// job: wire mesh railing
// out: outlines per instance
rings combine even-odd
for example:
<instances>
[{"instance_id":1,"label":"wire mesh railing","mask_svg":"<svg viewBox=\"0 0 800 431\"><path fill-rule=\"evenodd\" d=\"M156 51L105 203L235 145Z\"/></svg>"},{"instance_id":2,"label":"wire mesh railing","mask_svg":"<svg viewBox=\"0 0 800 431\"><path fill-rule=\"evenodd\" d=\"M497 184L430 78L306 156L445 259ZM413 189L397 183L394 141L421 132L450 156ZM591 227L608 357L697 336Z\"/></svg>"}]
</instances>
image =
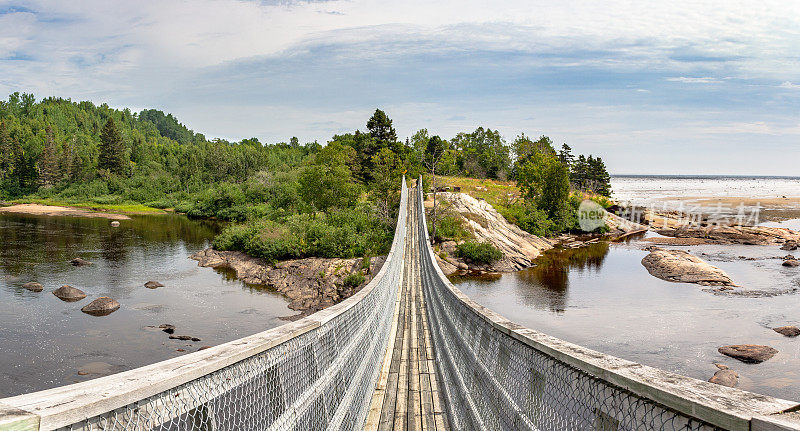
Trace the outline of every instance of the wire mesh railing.
<instances>
[{"instance_id":1,"label":"wire mesh railing","mask_svg":"<svg viewBox=\"0 0 800 431\"><path fill-rule=\"evenodd\" d=\"M655 369L576 346L515 324L473 302L450 283L439 268L429 242L424 212L419 214L421 274L440 387L444 393L449 421L455 430L560 430L634 431L638 430L689 431L771 429L800 430L800 422L779 413L798 408L798 404L704 382ZM422 189L418 187L416 199L421 208L424 199ZM782 420L786 428L770 428Z\"/></svg>"},{"instance_id":2,"label":"wire mesh railing","mask_svg":"<svg viewBox=\"0 0 800 431\"><path fill-rule=\"evenodd\" d=\"M399 215L392 248L384 265L374 279L358 293L344 301L306 318L268 331L188 355L115 375L77 384L0 400L0 431L15 425L21 429L108 430L355 430L363 427L388 339L396 297L403 272L408 192L403 178Z\"/></svg>"}]
</instances>

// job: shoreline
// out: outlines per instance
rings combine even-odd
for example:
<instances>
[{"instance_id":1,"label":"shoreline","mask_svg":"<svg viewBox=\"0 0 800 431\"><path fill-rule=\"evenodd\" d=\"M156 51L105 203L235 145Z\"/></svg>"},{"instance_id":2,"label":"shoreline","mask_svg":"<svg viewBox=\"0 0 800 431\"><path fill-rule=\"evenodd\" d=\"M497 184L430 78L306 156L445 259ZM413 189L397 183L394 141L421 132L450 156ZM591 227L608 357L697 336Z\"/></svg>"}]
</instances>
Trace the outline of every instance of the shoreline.
<instances>
[{"instance_id":1,"label":"shoreline","mask_svg":"<svg viewBox=\"0 0 800 431\"><path fill-rule=\"evenodd\" d=\"M127 215L119 213L105 212L98 211L76 207L59 206L34 203L18 203L8 206L0 207L0 213L48 216L67 216L93 218L103 218L111 220L130 220L131 218Z\"/></svg>"}]
</instances>

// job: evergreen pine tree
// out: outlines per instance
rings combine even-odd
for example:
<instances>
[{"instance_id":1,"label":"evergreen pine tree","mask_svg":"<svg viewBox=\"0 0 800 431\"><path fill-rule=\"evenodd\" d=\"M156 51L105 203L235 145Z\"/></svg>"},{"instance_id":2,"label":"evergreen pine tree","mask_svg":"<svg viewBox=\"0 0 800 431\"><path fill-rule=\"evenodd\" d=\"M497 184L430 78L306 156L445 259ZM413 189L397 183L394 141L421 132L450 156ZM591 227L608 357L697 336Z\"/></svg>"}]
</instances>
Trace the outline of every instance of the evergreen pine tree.
<instances>
[{"instance_id":1,"label":"evergreen pine tree","mask_svg":"<svg viewBox=\"0 0 800 431\"><path fill-rule=\"evenodd\" d=\"M14 166L14 151L11 138L7 127L5 121L0 121L0 181L4 180L12 175Z\"/></svg>"},{"instance_id":2,"label":"evergreen pine tree","mask_svg":"<svg viewBox=\"0 0 800 431\"><path fill-rule=\"evenodd\" d=\"M125 174L125 149L121 134L116 124L112 118L109 118L102 130L101 135L101 139L99 148L98 167L99 170L107 170L113 174Z\"/></svg>"},{"instance_id":3,"label":"evergreen pine tree","mask_svg":"<svg viewBox=\"0 0 800 431\"><path fill-rule=\"evenodd\" d=\"M574 157L571 152L571 147L565 143L564 143L561 148L558 154L560 162L563 164L569 169L571 168L574 162Z\"/></svg>"},{"instance_id":4,"label":"evergreen pine tree","mask_svg":"<svg viewBox=\"0 0 800 431\"><path fill-rule=\"evenodd\" d=\"M45 145L37 163L39 178L39 185L46 187L54 185L58 181L59 171L59 165L56 148L54 133L52 127L48 125L46 129Z\"/></svg>"}]
</instances>

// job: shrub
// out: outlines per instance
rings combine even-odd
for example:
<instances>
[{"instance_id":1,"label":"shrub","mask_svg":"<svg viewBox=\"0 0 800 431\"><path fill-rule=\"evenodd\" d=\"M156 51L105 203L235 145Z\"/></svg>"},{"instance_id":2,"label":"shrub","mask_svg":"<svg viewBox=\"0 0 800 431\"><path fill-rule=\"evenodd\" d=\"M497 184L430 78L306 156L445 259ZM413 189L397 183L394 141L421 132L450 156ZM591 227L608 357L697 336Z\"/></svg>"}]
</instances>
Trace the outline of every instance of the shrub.
<instances>
[{"instance_id":1,"label":"shrub","mask_svg":"<svg viewBox=\"0 0 800 431\"><path fill-rule=\"evenodd\" d=\"M355 272L357 273L352 273L345 277L342 282L344 286L352 288L356 288L362 284L365 280L365 276L359 272Z\"/></svg>"},{"instance_id":2,"label":"shrub","mask_svg":"<svg viewBox=\"0 0 800 431\"><path fill-rule=\"evenodd\" d=\"M543 237L557 233L555 229L555 223L547 217L546 213L532 205L524 203L515 204L505 208L500 208L500 212L509 222L518 226L522 229L531 234Z\"/></svg>"},{"instance_id":3,"label":"shrub","mask_svg":"<svg viewBox=\"0 0 800 431\"><path fill-rule=\"evenodd\" d=\"M504 257L502 252L490 243L467 241L458 245L457 244L456 255L461 258L470 260L479 263L492 263Z\"/></svg>"},{"instance_id":4,"label":"shrub","mask_svg":"<svg viewBox=\"0 0 800 431\"><path fill-rule=\"evenodd\" d=\"M436 224L436 236L435 241L440 242L444 240L451 240L460 241L470 239L472 234L464 228L463 218L457 216L449 215L441 218ZM430 227L429 230L433 231Z\"/></svg>"}]
</instances>

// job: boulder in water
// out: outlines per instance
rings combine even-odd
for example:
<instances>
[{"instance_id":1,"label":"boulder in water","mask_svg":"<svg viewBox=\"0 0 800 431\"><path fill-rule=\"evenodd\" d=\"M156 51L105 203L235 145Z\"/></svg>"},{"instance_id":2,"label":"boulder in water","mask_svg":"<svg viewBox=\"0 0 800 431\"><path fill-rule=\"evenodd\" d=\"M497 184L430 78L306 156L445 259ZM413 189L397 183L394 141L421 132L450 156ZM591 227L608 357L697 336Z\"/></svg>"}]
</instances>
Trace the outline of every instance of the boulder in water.
<instances>
[{"instance_id":1,"label":"boulder in water","mask_svg":"<svg viewBox=\"0 0 800 431\"><path fill-rule=\"evenodd\" d=\"M145 283L144 286L149 289L155 289L159 287L163 287L164 286L162 283L155 281L149 281Z\"/></svg>"},{"instance_id":2,"label":"boulder in water","mask_svg":"<svg viewBox=\"0 0 800 431\"><path fill-rule=\"evenodd\" d=\"M786 267L796 267L800 266L800 261L799 261L796 259L787 259L783 261L782 265Z\"/></svg>"},{"instance_id":3,"label":"boulder in water","mask_svg":"<svg viewBox=\"0 0 800 431\"><path fill-rule=\"evenodd\" d=\"M783 327L779 327L773 328L774 331L785 336L790 337L795 337L799 335L800 335L800 329L796 326L781 326Z\"/></svg>"},{"instance_id":4,"label":"boulder in water","mask_svg":"<svg viewBox=\"0 0 800 431\"><path fill-rule=\"evenodd\" d=\"M92 263L86 260L79 257L73 259L69 262L74 266L82 266L91 265Z\"/></svg>"},{"instance_id":5,"label":"boulder in water","mask_svg":"<svg viewBox=\"0 0 800 431\"><path fill-rule=\"evenodd\" d=\"M111 298L107 297L101 297L96 299L89 304L80 309L85 313L95 316L104 316L112 313L120 308L120 304L115 300Z\"/></svg>"},{"instance_id":6,"label":"boulder in water","mask_svg":"<svg viewBox=\"0 0 800 431\"><path fill-rule=\"evenodd\" d=\"M681 250L671 250L654 247L648 247L650 253L642 259L642 263L651 275L667 281L693 283L709 286L734 286L733 282L725 272L718 268L709 264L698 257Z\"/></svg>"},{"instance_id":7,"label":"boulder in water","mask_svg":"<svg viewBox=\"0 0 800 431\"><path fill-rule=\"evenodd\" d=\"M115 220L110 223L111 227L118 227L120 226L120 222Z\"/></svg>"},{"instance_id":8,"label":"boulder in water","mask_svg":"<svg viewBox=\"0 0 800 431\"><path fill-rule=\"evenodd\" d=\"M735 387L738 383L738 375L735 371L731 370L727 368L717 370L714 375L708 380L709 382L729 387Z\"/></svg>"},{"instance_id":9,"label":"boulder in water","mask_svg":"<svg viewBox=\"0 0 800 431\"><path fill-rule=\"evenodd\" d=\"M164 332L168 334L173 334L175 330L175 326L170 324L162 324L157 328L159 328Z\"/></svg>"},{"instance_id":10,"label":"boulder in water","mask_svg":"<svg viewBox=\"0 0 800 431\"><path fill-rule=\"evenodd\" d=\"M746 363L761 363L773 357L778 351L772 347L760 345L743 344L745 345L735 345L723 346L718 349L719 353L732 357Z\"/></svg>"},{"instance_id":11,"label":"boulder in water","mask_svg":"<svg viewBox=\"0 0 800 431\"><path fill-rule=\"evenodd\" d=\"M22 287L28 290L35 292L41 292L43 289L43 285L37 282L29 282L24 284L23 283Z\"/></svg>"},{"instance_id":12,"label":"boulder in water","mask_svg":"<svg viewBox=\"0 0 800 431\"><path fill-rule=\"evenodd\" d=\"M68 285L64 285L59 288L53 291L53 294L60 299L67 302L73 302L78 301L84 299L87 295L82 290L72 287Z\"/></svg>"}]
</instances>

